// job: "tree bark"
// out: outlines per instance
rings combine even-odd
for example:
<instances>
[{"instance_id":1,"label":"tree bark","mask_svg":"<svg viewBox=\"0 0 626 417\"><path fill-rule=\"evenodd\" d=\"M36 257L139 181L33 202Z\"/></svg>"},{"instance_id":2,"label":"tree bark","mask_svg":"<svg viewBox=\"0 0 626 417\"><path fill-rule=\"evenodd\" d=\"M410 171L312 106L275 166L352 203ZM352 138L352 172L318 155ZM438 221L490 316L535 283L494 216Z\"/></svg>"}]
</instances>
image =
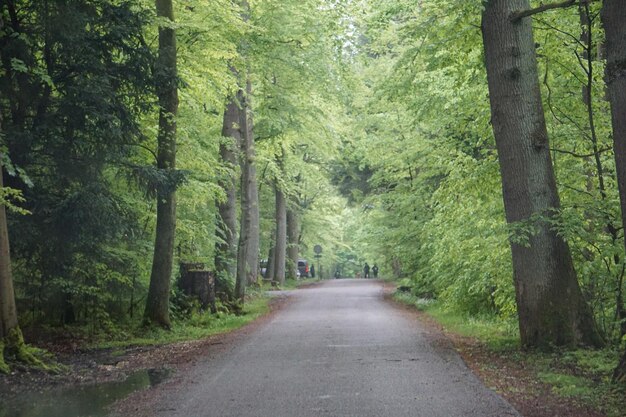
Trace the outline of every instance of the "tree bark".
<instances>
[{"instance_id":1,"label":"tree bark","mask_svg":"<svg viewBox=\"0 0 626 417\"><path fill-rule=\"evenodd\" d=\"M144 317L146 323L153 323L166 328L170 328L169 303L176 221L176 204L175 185L160 186L157 192L157 219L154 254L149 288ZM178 107L177 68L176 37L174 29L167 27L159 27L159 40L158 57L155 69L157 85L157 93L160 106L157 157L157 167L171 176L175 171L176 147L176 118ZM174 22L174 17L172 0L155 0L157 16Z\"/></svg>"},{"instance_id":2,"label":"tree bark","mask_svg":"<svg viewBox=\"0 0 626 417\"><path fill-rule=\"evenodd\" d=\"M247 277L247 281L248 285L258 285L259 263L260 237L260 214L257 175L257 169L255 159L254 141L252 131L248 134L251 138L251 148L252 162L248 168L249 182L249 216L250 220L249 225L250 230L249 247L247 254L247 262L250 267ZM248 125L252 126L252 119Z\"/></svg>"},{"instance_id":3,"label":"tree bark","mask_svg":"<svg viewBox=\"0 0 626 417\"><path fill-rule=\"evenodd\" d=\"M259 229L258 186L256 176L256 167L254 143L251 115L249 114L251 90L250 82L248 80L245 95L242 101L242 110L240 120L240 128L242 133L241 150L241 169L242 173L241 184L241 216L240 233L238 249L237 273L235 296L242 304L245 297L245 288L248 282L257 282L258 276Z\"/></svg>"},{"instance_id":4,"label":"tree bark","mask_svg":"<svg viewBox=\"0 0 626 417\"><path fill-rule=\"evenodd\" d=\"M567 243L551 228L546 218L554 215L560 206L549 148L547 131L539 88L537 62L530 18L524 18L513 24L509 16L515 11L529 9L529 0L491 0L486 2L482 18L482 27L493 127L499 158L506 218L508 223L530 222L534 230L525 244L515 239L511 240L514 279L522 345L529 347L545 347L583 344L597 346L602 344L589 308L582 296Z\"/></svg>"},{"instance_id":5,"label":"tree bark","mask_svg":"<svg viewBox=\"0 0 626 417\"><path fill-rule=\"evenodd\" d=\"M224 113L222 134L223 138L220 148L220 155L223 162L228 168L234 170L219 181L226 194L226 200L217 204L219 215L218 220L219 224L218 228L221 240L216 243L215 265L217 277L235 278L237 274L237 187L234 169L238 162L237 148L241 143L242 136L239 124L242 110L239 103L243 101L243 93L241 90L235 98L229 102Z\"/></svg>"},{"instance_id":6,"label":"tree bark","mask_svg":"<svg viewBox=\"0 0 626 417\"><path fill-rule=\"evenodd\" d=\"M605 31L607 64L605 72L605 79L608 91L608 97L611 107L613 135L613 144L616 163L616 171L620 200L622 220L622 224L626 226L626 97L626 25L626 10L622 0L604 0L601 15L603 25ZM622 382L626 381L626 351L614 373L614 380ZM618 311L624 306L617 306Z\"/></svg>"},{"instance_id":7,"label":"tree bark","mask_svg":"<svg viewBox=\"0 0 626 417\"><path fill-rule=\"evenodd\" d=\"M269 243L271 244L268 254L268 262L265 277L267 279L273 280L273 278L275 274L275 264L274 247L274 243L273 241ZM273 238L275 241L275 236Z\"/></svg>"},{"instance_id":8,"label":"tree bark","mask_svg":"<svg viewBox=\"0 0 626 417\"><path fill-rule=\"evenodd\" d=\"M18 327L18 320L13 285L13 281L11 269L9 241L6 213L6 209L4 204L0 204L0 343L8 336L10 331ZM2 167L0 164L0 190L3 186L3 180ZM0 352L1 357L3 352Z\"/></svg>"},{"instance_id":9,"label":"tree bark","mask_svg":"<svg viewBox=\"0 0 626 417\"><path fill-rule=\"evenodd\" d=\"M276 183L275 188L275 192L276 210L275 214L276 224L276 238L274 252L275 261L274 262L275 273L273 277L274 281L281 285L285 283L286 246L287 248L287 231L286 208L286 201L284 193Z\"/></svg>"},{"instance_id":10,"label":"tree bark","mask_svg":"<svg viewBox=\"0 0 626 417\"><path fill-rule=\"evenodd\" d=\"M294 279L297 279L297 266L299 255L299 247L300 229L299 220L297 212L292 209L287 209L287 234L288 242L287 247L288 261L287 266L288 268L287 273L287 277Z\"/></svg>"}]
</instances>

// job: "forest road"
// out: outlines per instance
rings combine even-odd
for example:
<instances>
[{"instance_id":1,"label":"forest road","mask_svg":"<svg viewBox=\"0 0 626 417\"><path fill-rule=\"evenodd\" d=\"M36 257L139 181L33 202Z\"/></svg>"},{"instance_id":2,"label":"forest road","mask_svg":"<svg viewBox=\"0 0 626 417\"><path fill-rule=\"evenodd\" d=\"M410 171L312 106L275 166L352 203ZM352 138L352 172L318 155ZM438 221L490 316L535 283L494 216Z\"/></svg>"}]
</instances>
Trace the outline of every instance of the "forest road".
<instances>
[{"instance_id":1,"label":"forest road","mask_svg":"<svg viewBox=\"0 0 626 417\"><path fill-rule=\"evenodd\" d=\"M318 417L322 416L387 417L499 417L520 415L507 402L484 386L471 372L441 335L435 335L417 322L412 315L384 300L382 284L373 280L343 280L326 281L318 286L294 291L290 296L295 298L268 322L216 357L200 359L177 383L161 390L151 410L141 409L146 415L174 417Z\"/></svg>"}]
</instances>

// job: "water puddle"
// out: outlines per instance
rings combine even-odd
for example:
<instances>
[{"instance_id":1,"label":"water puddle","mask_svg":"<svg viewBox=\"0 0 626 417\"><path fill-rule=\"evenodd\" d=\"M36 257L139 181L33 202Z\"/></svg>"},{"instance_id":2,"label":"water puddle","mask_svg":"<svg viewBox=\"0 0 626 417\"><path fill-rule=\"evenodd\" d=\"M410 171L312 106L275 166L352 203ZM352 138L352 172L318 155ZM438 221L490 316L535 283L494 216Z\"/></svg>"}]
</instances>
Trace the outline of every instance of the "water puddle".
<instances>
[{"instance_id":1,"label":"water puddle","mask_svg":"<svg viewBox=\"0 0 626 417\"><path fill-rule=\"evenodd\" d=\"M108 415L107 407L135 391L156 385L168 378L172 374L170 370L163 368L138 371L132 374L125 381L115 382L110 382L99 384L33 393L26 393L12 400L6 404L0 401L0 417L104 417Z\"/></svg>"}]
</instances>

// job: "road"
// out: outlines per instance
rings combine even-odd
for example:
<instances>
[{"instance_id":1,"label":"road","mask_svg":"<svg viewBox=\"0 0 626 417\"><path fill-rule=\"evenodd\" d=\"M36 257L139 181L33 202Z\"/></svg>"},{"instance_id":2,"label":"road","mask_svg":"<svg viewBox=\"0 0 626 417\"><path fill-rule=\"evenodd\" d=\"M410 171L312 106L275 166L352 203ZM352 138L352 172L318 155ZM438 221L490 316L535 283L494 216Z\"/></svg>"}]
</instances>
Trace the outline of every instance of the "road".
<instances>
[{"instance_id":1,"label":"road","mask_svg":"<svg viewBox=\"0 0 626 417\"><path fill-rule=\"evenodd\" d=\"M198 362L191 372L185 375L184 389L169 389L160 400L160 405L153 415L166 417L319 417L323 416L386 417L487 417L520 416L509 404L481 384L467 368L453 349L439 337L435 337L412 316L383 299L382 284L368 280L333 280L315 287L295 291L289 296L295 298L270 321L249 335L235 347L216 357Z\"/></svg>"}]
</instances>

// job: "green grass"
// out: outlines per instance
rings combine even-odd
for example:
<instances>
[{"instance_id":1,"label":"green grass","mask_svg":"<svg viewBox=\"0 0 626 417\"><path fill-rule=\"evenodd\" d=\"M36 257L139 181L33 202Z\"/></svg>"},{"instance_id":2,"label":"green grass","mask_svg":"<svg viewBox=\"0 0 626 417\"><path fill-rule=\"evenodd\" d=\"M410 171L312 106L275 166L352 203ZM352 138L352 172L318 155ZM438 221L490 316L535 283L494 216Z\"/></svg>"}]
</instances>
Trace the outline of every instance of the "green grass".
<instances>
[{"instance_id":1,"label":"green grass","mask_svg":"<svg viewBox=\"0 0 626 417\"><path fill-rule=\"evenodd\" d=\"M257 295L245 304L243 314L239 315L221 313L214 316L208 312L194 313L189 319L182 321L174 321L169 331L154 327L148 328L136 327L120 334L113 339L96 341L89 347L98 349L121 348L131 346L159 345L176 342L202 339L214 335L233 331L257 319L269 311L269 298Z\"/></svg>"},{"instance_id":2,"label":"green grass","mask_svg":"<svg viewBox=\"0 0 626 417\"><path fill-rule=\"evenodd\" d=\"M456 312L446 308L442 304L430 299L419 298L409 293L402 293L398 292L394 294L394 299L403 304L412 306L432 317L448 331L468 337L472 337L480 340L491 348L495 350L515 348L519 348L519 338L517 330L517 324L513 322L500 320L494 317L482 316L477 317L466 314Z\"/></svg>"},{"instance_id":3,"label":"green grass","mask_svg":"<svg viewBox=\"0 0 626 417\"><path fill-rule=\"evenodd\" d=\"M284 284L279 286L274 285L268 281L264 281L261 285L261 290L269 291L276 290L292 290L304 285L311 283L314 283L320 281L318 278L306 278L298 280L290 279L286 279Z\"/></svg>"},{"instance_id":4,"label":"green grass","mask_svg":"<svg viewBox=\"0 0 626 417\"><path fill-rule=\"evenodd\" d=\"M610 417L623 417L626 406L626 388L611 383L611 374L618 361L619 351L610 348L597 350L583 349L561 350L552 352L526 351L521 349L516 322L504 321L492 316L475 317L447 309L436 301L417 298L409 293L394 293L395 300L403 304L412 306L429 315L445 328L449 332L476 339L483 343L494 356L503 356L515 362L533 373L537 380L549 385L554 395L599 409Z\"/></svg>"},{"instance_id":5,"label":"green grass","mask_svg":"<svg viewBox=\"0 0 626 417\"><path fill-rule=\"evenodd\" d=\"M586 378L565 374L553 372L538 372L539 379L543 382L552 385L552 392L563 397L573 397L580 400L590 401L594 392L591 382Z\"/></svg>"}]
</instances>

